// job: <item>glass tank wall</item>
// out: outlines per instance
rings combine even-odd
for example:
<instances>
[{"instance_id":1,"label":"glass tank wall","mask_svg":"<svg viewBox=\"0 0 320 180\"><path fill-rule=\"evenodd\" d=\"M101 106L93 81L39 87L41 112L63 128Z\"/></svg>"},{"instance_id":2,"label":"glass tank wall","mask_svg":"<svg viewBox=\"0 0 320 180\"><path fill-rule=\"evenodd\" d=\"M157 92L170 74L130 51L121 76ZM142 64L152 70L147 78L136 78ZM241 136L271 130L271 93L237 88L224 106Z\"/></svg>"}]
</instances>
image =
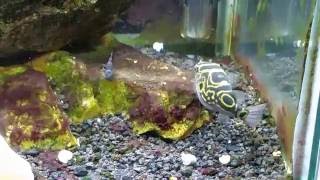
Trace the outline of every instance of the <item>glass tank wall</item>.
<instances>
[{"instance_id":1,"label":"glass tank wall","mask_svg":"<svg viewBox=\"0 0 320 180\"><path fill-rule=\"evenodd\" d=\"M234 21L235 25L233 39L233 48L235 58L241 63L248 65L249 71L256 79L262 94L269 102L271 106L273 116L277 125L278 131L286 153L284 157L286 158L288 172L291 172L292 164L292 152L295 122L298 109L299 98L304 70L305 59L307 55L305 50L308 49L309 36L315 5L315 1L311 0L284 0L280 1L274 0L242 0L237 3L235 8ZM298 148L299 144L294 144L297 145L293 149ZM300 153L296 150L295 153Z\"/></svg>"}]
</instances>

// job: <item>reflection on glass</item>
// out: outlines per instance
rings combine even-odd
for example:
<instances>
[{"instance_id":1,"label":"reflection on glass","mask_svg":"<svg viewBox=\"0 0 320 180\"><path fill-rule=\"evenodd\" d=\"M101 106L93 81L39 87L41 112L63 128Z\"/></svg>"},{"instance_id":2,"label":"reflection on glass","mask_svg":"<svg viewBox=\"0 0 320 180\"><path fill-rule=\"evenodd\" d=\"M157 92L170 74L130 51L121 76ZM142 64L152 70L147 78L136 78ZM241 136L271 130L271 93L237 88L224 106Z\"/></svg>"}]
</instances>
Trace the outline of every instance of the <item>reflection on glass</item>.
<instances>
[{"instance_id":1,"label":"reflection on glass","mask_svg":"<svg viewBox=\"0 0 320 180\"><path fill-rule=\"evenodd\" d=\"M285 154L284 156L288 163L287 169L290 174L291 170L291 160L294 123L295 123L301 83L301 75L303 72L303 66L305 55L305 49L307 34L311 23L314 4L314 1L310 1L284 0L280 1L272 0L242 0L238 1L236 13L239 27L235 52L236 57L244 63L249 64L252 72L256 79L262 84L261 88L262 92L269 101L272 107L272 114L275 118L280 137L281 137Z\"/></svg>"},{"instance_id":2,"label":"reflection on glass","mask_svg":"<svg viewBox=\"0 0 320 180\"><path fill-rule=\"evenodd\" d=\"M214 1L212 0L185 0L184 2L183 17L183 24L181 32L181 36L186 38L203 39L209 39L213 28L213 21L214 5Z\"/></svg>"}]
</instances>

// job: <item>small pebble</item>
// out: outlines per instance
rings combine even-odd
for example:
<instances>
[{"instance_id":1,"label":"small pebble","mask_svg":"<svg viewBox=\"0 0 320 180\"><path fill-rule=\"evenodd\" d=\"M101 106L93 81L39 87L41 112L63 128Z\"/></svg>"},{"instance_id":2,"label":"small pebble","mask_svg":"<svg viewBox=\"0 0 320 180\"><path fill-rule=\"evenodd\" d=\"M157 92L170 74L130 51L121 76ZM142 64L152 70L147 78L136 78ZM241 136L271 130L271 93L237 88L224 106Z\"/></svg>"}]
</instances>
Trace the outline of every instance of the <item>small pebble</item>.
<instances>
[{"instance_id":1,"label":"small pebble","mask_svg":"<svg viewBox=\"0 0 320 180\"><path fill-rule=\"evenodd\" d=\"M191 176L193 171L192 167L188 166L184 167L181 169L181 174L186 177L190 177Z\"/></svg>"},{"instance_id":2,"label":"small pebble","mask_svg":"<svg viewBox=\"0 0 320 180\"><path fill-rule=\"evenodd\" d=\"M219 157L219 162L223 164L228 164L229 163L231 159L230 155L221 155L223 156Z\"/></svg>"},{"instance_id":3,"label":"small pebble","mask_svg":"<svg viewBox=\"0 0 320 180\"><path fill-rule=\"evenodd\" d=\"M73 155L74 154L70 151L66 150L60 150L58 154L58 160L61 162L67 164L65 163L69 163L67 162L72 159Z\"/></svg>"},{"instance_id":4,"label":"small pebble","mask_svg":"<svg viewBox=\"0 0 320 180\"><path fill-rule=\"evenodd\" d=\"M164 46L162 42L154 42L153 45L153 49L157 51L158 52L162 51L164 47Z\"/></svg>"},{"instance_id":5,"label":"small pebble","mask_svg":"<svg viewBox=\"0 0 320 180\"><path fill-rule=\"evenodd\" d=\"M280 157L281 155L281 151L275 151L271 154L275 157Z\"/></svg>"},{"instance_id":6,"label":"small pebble","mask_svg":"<svg viewBox=\"0 0 320 180\"><path fill-rule=\"evenodd\" d=\"M83 167L76 167L74 170L74 174L79 177L82 177L87 175L88 173L88 171Z\"/></svg>"},{"instance_id":7,"label":"small pebble","mask_svg":"<svg viewBox=\"0 0 320 180\"><path fill-rule=\"evenodd\" d=\"M181 158L184 166L185 164L186 166L190 165L194 163L196 163L197 159L194 155L187 153L182 152L181 154Z\"/></svg>"}]
</instances>

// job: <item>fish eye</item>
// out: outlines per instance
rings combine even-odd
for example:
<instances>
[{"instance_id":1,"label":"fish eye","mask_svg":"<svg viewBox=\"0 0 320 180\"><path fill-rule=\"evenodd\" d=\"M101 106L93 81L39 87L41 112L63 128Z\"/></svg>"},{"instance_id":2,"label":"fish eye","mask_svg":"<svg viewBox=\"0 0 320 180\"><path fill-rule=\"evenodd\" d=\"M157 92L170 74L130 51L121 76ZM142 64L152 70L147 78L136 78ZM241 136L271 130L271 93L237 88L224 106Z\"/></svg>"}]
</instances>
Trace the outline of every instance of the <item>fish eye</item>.
<instances>
[{"instance_id":1,"label":"fish eye","mask_svg":"<svg viewBox=\"0 0 320 180\"><path fill-rule=\"evenodd\" d=\"M243 119L248 115L248 111L243 109L238 113L238 117L241 119Z\"/></svg>"},{"instance_id":2,"label":"fish eye","mask_svg":"<svg viewBox=\"0 0 320 180\"><path fill-rule=\"evenodd\" d=\"M220 96L220 101L224 107L225 106L227 108L233 108L237 105L236 104L234 97L230 94L224 93Z\"/></svg>"}]
</instances>

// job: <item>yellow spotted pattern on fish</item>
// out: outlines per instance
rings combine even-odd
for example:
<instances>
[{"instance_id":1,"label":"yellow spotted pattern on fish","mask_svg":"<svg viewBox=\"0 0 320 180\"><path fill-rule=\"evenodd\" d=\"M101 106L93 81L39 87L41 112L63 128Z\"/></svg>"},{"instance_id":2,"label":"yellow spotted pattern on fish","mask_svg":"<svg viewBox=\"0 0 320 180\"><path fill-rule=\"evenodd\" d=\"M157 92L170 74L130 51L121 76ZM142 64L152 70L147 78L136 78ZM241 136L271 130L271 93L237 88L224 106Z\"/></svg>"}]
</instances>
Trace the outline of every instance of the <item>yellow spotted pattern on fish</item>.
<instances>
[{"instance_id":1,"label":"yellow spotted pattern on fish","mask_svg":"<svg viewBox=\"0 0 320 180\"><path fill-rule=\"evenodd\" d=\"M225 72L218 63L203 62L199 62L199 63L195 65L195 81L196 91L199 99L204 106L209 109L213 111L222 112L233 115L237 112L237 103L235 98L232 93L232 87L228 80Z\"/></svg>"}]
</instances>

